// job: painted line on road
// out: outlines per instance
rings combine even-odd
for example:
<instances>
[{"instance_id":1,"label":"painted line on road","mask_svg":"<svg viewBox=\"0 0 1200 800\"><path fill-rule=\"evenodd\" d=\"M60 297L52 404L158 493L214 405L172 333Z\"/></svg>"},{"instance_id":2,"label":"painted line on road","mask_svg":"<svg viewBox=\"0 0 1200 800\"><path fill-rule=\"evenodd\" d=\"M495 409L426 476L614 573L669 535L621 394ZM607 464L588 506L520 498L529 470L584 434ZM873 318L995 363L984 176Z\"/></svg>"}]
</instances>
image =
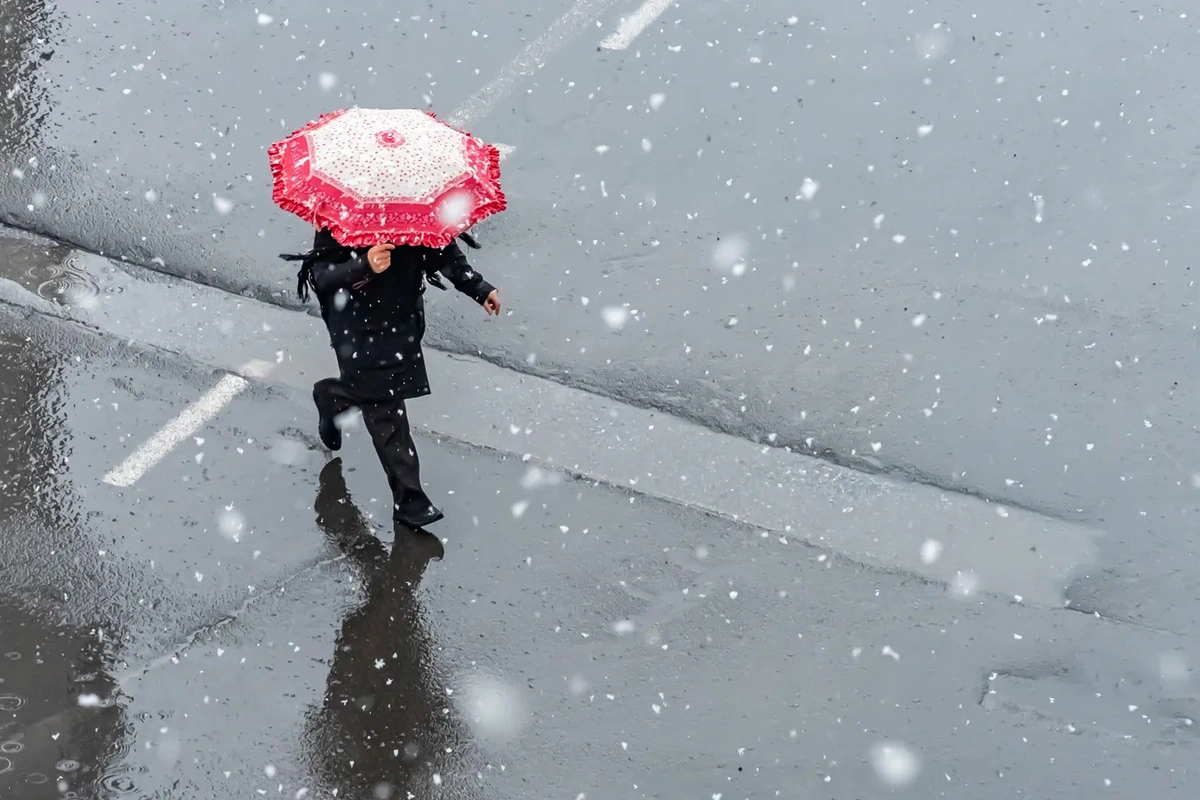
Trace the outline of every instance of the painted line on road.
<instances>
[{"instance_id":1,"label":"painted line on road","mask_svg":"<svg viewBox=\"0 0 1200 800\"><path fill-rule=\"evenodd\" d=\"M617 29L600 43L600 48L608 50L623 50L629 47L635 39L660 17L677 0L645 0L641 7L630 16L623 19Z\"/></svg>"},{"instance_id":2,"label":"painted line on road","mask_svg":"<svg viewBox=\"0 0 1200 800\"><path fill-rule=\"evenodd\" d=\"M464 128L474 124L490 113L502 99L508 95L516 84L526 77L535 73L551 55L569 43L595 22L599 15L617 0L576 0L573 5L540 36L527 45L487 83L445 118L453 127Z\"/></svg>"},{"instance_id":3,"label":"painted line on road","mask_svg":"<svg viewBox=\"0 0 1200 800\"><path fill-rule=\"evenodd\" d=\"M121 463L103 477L104 482L117 487L126 488L134 484L177 446L199 430L250 385L245 376L252 378L263 378L270 372L274 365L269 362L255 359L242 366L237 374L226 375L216 385L164 426Z\"/></svg>"}]
</instances>

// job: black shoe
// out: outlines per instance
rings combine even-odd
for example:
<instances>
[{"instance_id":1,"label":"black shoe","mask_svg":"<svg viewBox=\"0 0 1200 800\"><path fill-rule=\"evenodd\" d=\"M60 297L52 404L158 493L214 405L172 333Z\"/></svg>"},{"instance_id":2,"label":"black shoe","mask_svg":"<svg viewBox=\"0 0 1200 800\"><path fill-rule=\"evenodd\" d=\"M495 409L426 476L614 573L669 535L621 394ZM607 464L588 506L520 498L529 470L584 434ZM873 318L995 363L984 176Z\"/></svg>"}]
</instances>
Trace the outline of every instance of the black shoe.
<instances>
[{"instance_id":1,"label":"black shoe","mask_svg":"<svg viewBox=\"0 0 1200 800\"><path fill-rule=\"evenodd\" d=\"M342 435L334 417L330 415L322 400L322 395L319 388L314 388L313 395L314 402L317 408L319 417L318 424L318 431L322 444L331 451L339 451L342 445Z\"/></svg>"},{"instance_id":2,"label":"black shoe","mask_svg":"<svg viewBox=\"0 0 1200 800\"><path fill-rule=\"evenodd\" d=\"M404 525L410 528L419 529L445 519L442 511L430 503L419 504L407 504L396 509L393 516L395 523Z\"/></svg>"}]
</instances>

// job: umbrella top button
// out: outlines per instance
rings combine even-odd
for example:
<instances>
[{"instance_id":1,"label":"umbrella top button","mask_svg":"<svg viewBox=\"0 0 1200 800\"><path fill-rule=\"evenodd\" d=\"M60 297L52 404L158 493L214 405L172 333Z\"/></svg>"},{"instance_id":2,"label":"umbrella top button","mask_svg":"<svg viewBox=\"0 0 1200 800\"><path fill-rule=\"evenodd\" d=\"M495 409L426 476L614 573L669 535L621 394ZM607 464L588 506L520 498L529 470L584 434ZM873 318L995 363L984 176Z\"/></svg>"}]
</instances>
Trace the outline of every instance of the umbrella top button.
<instances>
[{"instance_id":1,"label":"umbrella top button","mask_svg":"<svg viewBox=\"0 0 1200 800\"><path fill-rule=\"evenodd\" d=\"M405 143L405 138L397 131L393 129L378 131L375 137L378 144L383 147L393 148L401 146Z\"/></svg>"}]
</instances>

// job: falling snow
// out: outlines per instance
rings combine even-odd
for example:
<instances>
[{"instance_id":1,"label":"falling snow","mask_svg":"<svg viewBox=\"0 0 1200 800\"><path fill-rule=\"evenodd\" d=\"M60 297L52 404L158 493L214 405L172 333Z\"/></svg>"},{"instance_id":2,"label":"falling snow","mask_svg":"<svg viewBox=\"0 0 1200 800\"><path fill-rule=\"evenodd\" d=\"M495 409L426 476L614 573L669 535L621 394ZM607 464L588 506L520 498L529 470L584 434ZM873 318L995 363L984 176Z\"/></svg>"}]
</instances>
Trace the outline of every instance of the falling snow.
<instances>
[{"instance_id":1,"label":"falling snow","mask_svg":"<svg viewBox=\"0 0 1200 800\"><path fill-rule=\"evenodd\" d=\"M620 306L607 306L602 311L602 317L605 324L611 331L618 331L624 328L628 321L630 316L628 309Z\"/></svg>"},{"instance_id":2,"label":"falling snow","mask_svg":"<svg viewBox=\"0 0 1200 800\"><path fill-rule=\"evenodd\" d=\"M246 520L243 514L231 505L222 509L218 516L217 522L220 533L230 541L239 542L246 530Z\"/></svg>"},{"instance_id":3,"label":"falling snow","mask_svg":"<svg viewBox=\"0 0 1200 800\"><path fill-rule=\"evenodd\" d=\"M921 763L918 754L902 742L881 742L872 747L870 754L870 762L879 780L890 788L902 788L912 783L921 772Z\"/></svg>"},{"instance_id":4,"label":"falling snow","mask_svg":"<svg viewBox=\"0 0 1200 800\"><path fill-rule=\"evenodd\" d=\"M498 742L510 742L521 736L528 724L528 707L521 694L513 685L495 676L481 673L472 673L462 678L462 690L457 697L461 710L477 734L488 740Z\"/></svg>"},{"instance_id":5,"label":"falling snow","mask_svg":"<svg viewBox=\"0 0 1200 800\"><path fill-rule=\"evenodd\" d=\"M922 544L920 552L920 557L923 564L928 565L936 563L940 558L944 548L942 543L934 539L929 539Z\"/></svg>"},{"instance_id":6,"label":"falling snow","mask_svg":"<svg viewBox=\"0 0 1200 800\"><path fill-rule=\"evenodd\" d=\"M70 712L102 724L110 705L166 698L156 715L129 714L126 748L144 749L135 793L155 794L155 771L186 781L200 752L228 792L296 798L352 795L296 783L290 753L188 740L224 707L256 726L316 712L338 668L357 720L329 750L360 775L418 765L412 784L366 783L366 797L457 796L465 782L536 788L588 800L615 774L633 798L680 778L662 730L717 754L683 783L710 800L802 793L850 796L875 779L883 795L947 795L990 784L1024 797L1053 785L1154 795L1185 777L1195 679L1188 530L1200 491L1200 462L1190 450L1195 295L1188 68L1196 15L1152 6L1083 22L1055 6L1002 18L970 7L939 21L919 6L758 9L754 4L581 3L547 31L515 29L486 8L466 23L424 6L367 17L320 5L256 8L220 0L200 13L63 11L44 31L31 19L2 20L15 57L0 88L10 106L6 220L30 229L70 234L71 247L0 248L5 303L51 300L55 318L12 314L13 452L31 441L0 481L52 530L16 551L31 560L18 601L44 596L84 621L116 688L81 675ZM514 302L499 321L433 293L429 342L483 358L426 350L435 396L413 405L429 493L447 513L431 563L409 564L390 520L391 499L357 410L340 413L348 494L333 500L310 401L290 396L323 374L320 320L214 289L291 302L295 277L271 259L312 233L273 210L265 146L321 111L365 103L410 102L468 130L501 137L510 208L473 260ZM205 421L130 488L94 481L208 388L192 386L255 357L276 371ZM0 774L32 743L73 753L77 732L52 714L0 749ZM49 640L18 636L0 657L58 676L67 626ZM205 279L180 286L104 260L93 250ZM447 229L466 226L472 197L449 191L434 212ZM338 542L339 524L380 537L378 563ZM298 685L262 714L247 695L282 677ZM52 321L89 324L49 349L32 331ZM51 786L68 796L81 765L58 754ZM413 717L399 739L369 715L380 709ZM0 675L0 712L26 701ZM127 621L118 635L96 627L112 607ZM199 378L156 366L180 352ZM333 294L339 311L371 284ZM122 351L118 368L105 367L106 340ZM943 705L935 726L913 710ZM584 741L587 765L562 755ZM1154 766L1132 748L1152 742Z\"/></svg>"}]
</instances>

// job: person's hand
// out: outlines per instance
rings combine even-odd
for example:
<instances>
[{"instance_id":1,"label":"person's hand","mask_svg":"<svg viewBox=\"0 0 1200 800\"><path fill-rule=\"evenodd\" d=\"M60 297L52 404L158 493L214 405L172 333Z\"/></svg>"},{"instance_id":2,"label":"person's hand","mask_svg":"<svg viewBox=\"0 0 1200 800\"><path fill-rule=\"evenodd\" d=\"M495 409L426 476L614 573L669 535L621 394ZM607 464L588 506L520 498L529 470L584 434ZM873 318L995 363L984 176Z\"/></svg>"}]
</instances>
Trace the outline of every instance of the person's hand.
<instances>
[{"instance_id":1,"label":"person's hand","mask_svg":"<svg viewBox=\"0 0 1200 800\"><path fill-rule=\"evenodd\" d=\"M381 273L390 267L391 261L391 252L396 246L390 243L381 243L369 249L367 253L367 261L370 268L375 274Z\"/></svg>"},{"instance_id":2,"label":"person's hand","mask_svg":"<svg viewBox=\"0 0 1200 800\"><path fill-rule=\"evenodd\" d=\"M498 294L498 290L493 290L483 302L483 307L488 315L499 315L501 310L501 303Z\"/></svg>"}]
</instances>

